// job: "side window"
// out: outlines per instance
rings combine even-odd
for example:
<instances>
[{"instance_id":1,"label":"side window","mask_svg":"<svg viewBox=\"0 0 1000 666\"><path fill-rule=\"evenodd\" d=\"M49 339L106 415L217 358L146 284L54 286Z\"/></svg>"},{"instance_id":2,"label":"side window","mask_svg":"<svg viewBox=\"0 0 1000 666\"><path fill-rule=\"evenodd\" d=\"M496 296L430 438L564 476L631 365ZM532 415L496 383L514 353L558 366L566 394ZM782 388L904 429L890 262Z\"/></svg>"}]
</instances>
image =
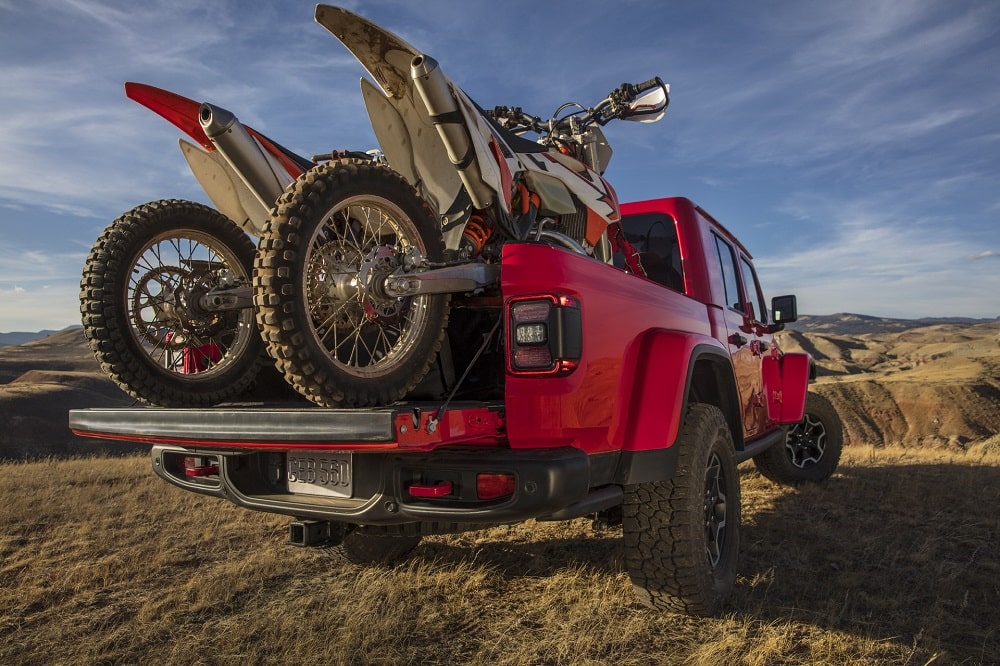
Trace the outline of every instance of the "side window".
<instances>
[{"instance_id":1,"label":"side window","mask_svg":"<svg viewBox=\"0 0 1000 666\"><path fill-rule=\"evenodd\" d=\"M742 312L744 310L736 270L736 258L732 247L716 234L714 237L723 279L726 303L728 307Z\"/></svg>"},{"instance_id":2,"label":"side window","mask_svg":"<svg viewBox=\"0 0 1000 666\"><path fill-rule=\"evenodd\" d=\"M751 302L752 318L762 323L767 323L768 318L766 306L760 286L753 267L745 257L741 256L740 261L743 282L747 295Z\"/></svg>"}]
</instances>

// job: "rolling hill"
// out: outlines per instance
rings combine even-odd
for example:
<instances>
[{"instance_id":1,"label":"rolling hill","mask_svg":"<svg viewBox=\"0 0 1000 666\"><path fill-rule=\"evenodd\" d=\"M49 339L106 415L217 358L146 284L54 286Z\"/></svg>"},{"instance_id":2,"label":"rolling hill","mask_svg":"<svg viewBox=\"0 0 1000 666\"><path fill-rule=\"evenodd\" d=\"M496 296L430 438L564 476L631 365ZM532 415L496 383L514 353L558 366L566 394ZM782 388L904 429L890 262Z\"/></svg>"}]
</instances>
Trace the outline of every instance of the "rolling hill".
<instances>
[{"instance_id":1,"label":"rolling hill","mask_svg":"<svg viewBox=\"0 0 1000 666\"><path fill-rule=\"evenodd\" d=\"M804 317L777 336L783 350L809 352L817 362L819 377L813 389L833 401L844 422L847 442L855 444L957 447L1000 433L1000 320L949 319L903 320L848 314ZM0 432L0 458L28 458L86 452L106 448L106 444L78 439L68 431L66 413L71 408L131 405L134 401L107 379L92 355L80 328L70 328L24 344L0 347L0 412L4 425Z\"/></svg>"}]
</instances>

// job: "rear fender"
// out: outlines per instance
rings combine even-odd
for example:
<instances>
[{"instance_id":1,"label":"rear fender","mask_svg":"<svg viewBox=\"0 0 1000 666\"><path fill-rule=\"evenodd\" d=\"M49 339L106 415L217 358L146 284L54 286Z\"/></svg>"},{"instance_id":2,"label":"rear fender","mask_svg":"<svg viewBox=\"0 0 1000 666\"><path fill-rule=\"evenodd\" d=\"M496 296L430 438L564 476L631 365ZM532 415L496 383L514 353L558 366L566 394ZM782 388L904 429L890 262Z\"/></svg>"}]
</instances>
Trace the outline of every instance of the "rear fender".
<instances>
[{"instance_id":1,"label":"rear fender","mask_svg":"<svg viewBox=\"0 0 1000 666\"><path fill-rule=\"evenodd\" d=\"M615 441L616 447L624 451L641 451L670 447L675 443L683 420L685 408L696 380L696 371L703 373L708 365L729 367L728 378L735 390L735 381L732 377L730 357L718 341L710 337L665 330L653 330L644 334L627 350L625 369L619 391L618 410L616 414ZM726 400L731 388L712 391L720 395L721 406L728 419ZM702 379L703 383L718 382L719 372L712 379ZM734 440L739 442L739 433L734 433ZM721 373L723 381L727 381L725 373Z\"/></svg>"},{"instance_id":2,"label":"rear fender","mask_svg":"<svg viewBox=\"0 0 1000 666\"><path fill-rule=\"evenodd\" d=\"M182 139L180 143L182 152L196 178L218 210L255 236L260 235L267 220L269 206L263 204L244 182L238 173L221 155L199 122L201 103L169 91L145 84L125 82L126 96L164 118L194 140L200 148ZM279 188L283 188L313 165L311 161L292 152L251 127L243 125L247 132L258 145L261 156L279 183Z\"/></svg>"},{"instance_id":3,"label":"rear fender","mask_svg":"<svg viewBox=\"0 0 1000 666\"><path fill-rule=\"evenodd\" d=\"M805 404L812 364L812 359L808 353L785 353L778 356L768 356L763 359L762 371L764 387L767 400L768 419L781 424L791 424L800 422L804 416Z\"/></svg>"}]
</instances>

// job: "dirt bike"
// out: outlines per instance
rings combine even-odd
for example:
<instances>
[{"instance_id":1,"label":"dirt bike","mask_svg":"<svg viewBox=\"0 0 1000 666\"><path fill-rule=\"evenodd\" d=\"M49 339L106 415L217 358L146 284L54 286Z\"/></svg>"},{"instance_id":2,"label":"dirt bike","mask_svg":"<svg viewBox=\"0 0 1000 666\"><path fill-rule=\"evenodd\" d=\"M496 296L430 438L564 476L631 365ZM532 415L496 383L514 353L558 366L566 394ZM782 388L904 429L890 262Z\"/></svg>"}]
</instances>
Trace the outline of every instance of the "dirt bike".
<instances>
[{"instance_id":1,"label":"dirt bike","mask_svg":"<svg viewBox=\"0 0 1000 666\"><path fill-rule=\"evenodd\" d=\"M105 232L89 258L81 297L85 328L98 358L116 381L139 399L156 404L209 404L234 397L251 381L261 363L253 316L263 335L264 345L289 384L312 401L323 406L359 406L390 403L409 394L425 376L443 344L453 294L499 295L499 269L503 243L530 240L552 244L608 262L619 252L628 271L644 272L637 253L621 232L617 197L602 175L612 154L600 127L615 118L655 123L668 105L668 87L657 77L639 85L623 84L594 107L564 104L548 122L506 106L484 111L443 74L437 62L384 29L346 10L319 4L315 18L350 50L379 85L362 79L362 95L382 151L330 153L308 161L249 128L243 128L230 112L138 84L126 84L128 95L175 123L202 147L181 143L188 162L220 213L186 202L157 202L126 213ZM257 252L247 251L244 231L259 237ZM111 242L135 228L128 241ZM112 293L94 286L112 284Z\"/></svg>"},{"instance_id":2,"label":"dirt bike","mask_svg":"<svg viewBox=\"0 0 1000 666\"><path fill-rule=\"evenodd\" d=\"M81 310L85 335L103 369L123 390L144 403L162 406L208 406L236 398L250 387L267 359L253 312L251 276L256 246L248 235L259 236L266 225L271 206L286 186L315 163L290 151L255 130L241 125L234 115L224 109L151 86L126 82L125 95L175 124L198 144L180 139L182 154L217 209L190 201L162 200L143 204L119 216L99 237L88 256L81 281Z\"/></svg>"}]
</instances>

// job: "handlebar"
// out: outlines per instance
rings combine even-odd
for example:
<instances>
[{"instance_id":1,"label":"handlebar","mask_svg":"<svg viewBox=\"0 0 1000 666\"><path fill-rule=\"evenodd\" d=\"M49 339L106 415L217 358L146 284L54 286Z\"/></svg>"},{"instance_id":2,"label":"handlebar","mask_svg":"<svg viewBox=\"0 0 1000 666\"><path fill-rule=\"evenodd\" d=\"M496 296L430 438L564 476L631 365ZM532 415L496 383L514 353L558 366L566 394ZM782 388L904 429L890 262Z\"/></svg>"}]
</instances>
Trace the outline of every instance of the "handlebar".
<instances>
[{"instance_id":1,"label":"handlebar","mask_svg":"<svg viewBox=\"0 0 1000 666\"><path fill-rule=\"evenodd\" d=\"M624 83L617 87L603 100L595 106L589 109L575 103L568 103L561 106L554 117L548 123L539 118L526 113L519 107L497 106L486 113L495 119L509 121L513 125L507 127L519 133L525 131L533 131L543 135L552 133L557 127L563 126L572 117L576 117L576 121L581 127L595 122L603 126L612 120L623 116L631 103L644 93L658 87L667 88L660 77L654 77L646 81L636 84ZM579 110L561 118L557 115L568 106L576 106Z\"/></svg>"},{"instance_id":2,"label":"handlebar","mask_svg":"<svg viewBox=\"0 0 1000 666\"><path fill-rule=\"evenodd\" d=\"M647 81L637 84L623 83L619 88L628 99L628 101L632 101L641 94L647 91L663 85L662 81L659 77L655 77Z\"/></svg>"}]
</instances>

